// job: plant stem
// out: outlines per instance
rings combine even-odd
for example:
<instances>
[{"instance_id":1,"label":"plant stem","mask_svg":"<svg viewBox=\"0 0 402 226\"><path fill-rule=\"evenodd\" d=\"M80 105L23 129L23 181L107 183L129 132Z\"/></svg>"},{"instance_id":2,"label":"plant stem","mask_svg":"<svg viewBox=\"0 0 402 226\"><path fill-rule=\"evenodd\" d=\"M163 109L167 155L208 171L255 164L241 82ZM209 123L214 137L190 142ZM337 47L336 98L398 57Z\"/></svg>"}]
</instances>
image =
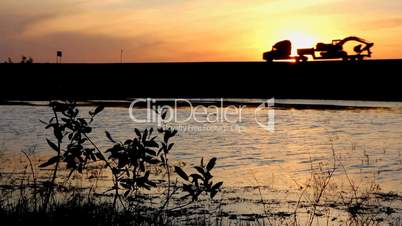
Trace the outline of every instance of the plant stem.
<instances>
[{"instance_id":1,"label":"plant stem","mask_svg":"<svg viewBox=\"0 0 402 226\"><path fill-rule=\"evenodd\" d=\"M24 151L21 152L25 155L25 156L29 162L30 168L32 174L33 180L34 197L34 206L36 212L37 206L37 184L35 172L33 166L31 159L28 154Z\"/></svg>"},{"instance_id":2,"label":"plant stem","mask_svg":"<svg viewBox=\"0 0 402 226\"><path fill-rule=\"evenodd\" d=\"M57 145L57 157L58 159L55 166L50 184L49 185L48 192L45 198L45 200L43 210L45 212L47 211L49 200L50 202L50 197L52 193L55 181L56 178L59 165L61 153L61 140L57 139L58 140ZM57 126L59 126L59 122L57 113L56 112L54 108L53 111L55 118Z\"/></svg>"},{"instance_id":3,"label":"plant stem","mask_svg":"<svg viewBox=\"0 0 402 226\"><path fill-rule=\"evenodd\" d=\"M102 159L101 160L105 162L108 168L111 170L114 177L114 183L115 193L113 202L113 206L115 209L117 201L117 198L119 195L118 189L119 191L118 182L118 175L114 174L113 172L113 168L109 162L108 162L103 154L95 143L88 137L86 133L83 133L83 134L92 145L98 152L102 157Z\"/></svg>"},{"instance_id":4,"label":"plant stem","mask_svg":"<svg viewBox=\"0 0 402 226\"><path fill-rule=\"evenodd\" d=\"M165 209L163 208L168 207L169 201L171 196L170 191L170 182L171 184L170 177L170 171L168 163L168 161L166 153L164 153L165 159L165 165L167 170L168 182L168 189L166 197L166 201L165 202L161 207L161 209Z\"/></svg>"}]
</instances>

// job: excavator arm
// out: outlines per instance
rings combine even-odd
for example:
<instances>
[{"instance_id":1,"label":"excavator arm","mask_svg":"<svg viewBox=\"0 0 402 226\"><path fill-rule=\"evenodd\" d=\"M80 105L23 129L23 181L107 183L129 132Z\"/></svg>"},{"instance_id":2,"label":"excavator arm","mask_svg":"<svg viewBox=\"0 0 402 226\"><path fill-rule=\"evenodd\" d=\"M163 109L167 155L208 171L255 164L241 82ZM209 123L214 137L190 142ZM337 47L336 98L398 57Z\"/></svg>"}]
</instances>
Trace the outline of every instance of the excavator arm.
<instances>
[{"instance_id":1,"label":"excavator arm","mask_svg":"<svg viewBox=\"0 0 402 226\"><path fill-rule=\"evenodd\" d=\"M371 50L369 50L373 47L374 43L369 42L366 40L362 38L354 36L350 36L343 39L336 43L336 46L343 48L343 45L348 42L351 41L356 41L364 44L366 45L362 48L361 49L361 45L354 48L355 52L356 52L359 54L360 54L365 51L367 51L370 56L371 54Z\"/></svg>"}]
</instances>

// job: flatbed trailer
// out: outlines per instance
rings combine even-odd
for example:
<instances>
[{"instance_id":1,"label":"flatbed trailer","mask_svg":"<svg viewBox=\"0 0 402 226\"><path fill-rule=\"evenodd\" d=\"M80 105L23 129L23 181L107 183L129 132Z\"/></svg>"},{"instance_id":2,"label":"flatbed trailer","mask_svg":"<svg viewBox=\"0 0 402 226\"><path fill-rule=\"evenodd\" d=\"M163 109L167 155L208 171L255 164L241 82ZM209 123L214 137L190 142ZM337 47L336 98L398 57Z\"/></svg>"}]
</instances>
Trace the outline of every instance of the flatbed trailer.
<instances>
[{"instance_id":1,"label":"flatbed trailer","mask_svg":"<svg viewBox=\"0 0 402 226\"><path fill-rule=\"evenodd\" d=\"M325 52L317 50L313 48L307 48L305 49L299 49L298 48L297 53L299 57L304 62L308 60L307 56L311 56L315 60L326 60L337 59L341 59L344 61L358 61L363 60L366 58L370 58L371 56L371 52L370 52L366 54L357 54L349 55L345 52L343 51L335 53L330 54L326 54ZM316 52L320 54L320 56L317 56Z\"/></svg>"},{"instance_id":2,"label":"flatbed trailer","mask_svg":"<svg viewBox=\"0 0 402 226\"><path fill-rule=\"evenodd\" d=\"M299 55L295 56L291 56L281 57L274 58L276 59L271 58L263 57L264 60L268 62L273 62L273 60L294 60L296 62L306 62L308 59L308 57Z\"/></svg>"}]
</instances>

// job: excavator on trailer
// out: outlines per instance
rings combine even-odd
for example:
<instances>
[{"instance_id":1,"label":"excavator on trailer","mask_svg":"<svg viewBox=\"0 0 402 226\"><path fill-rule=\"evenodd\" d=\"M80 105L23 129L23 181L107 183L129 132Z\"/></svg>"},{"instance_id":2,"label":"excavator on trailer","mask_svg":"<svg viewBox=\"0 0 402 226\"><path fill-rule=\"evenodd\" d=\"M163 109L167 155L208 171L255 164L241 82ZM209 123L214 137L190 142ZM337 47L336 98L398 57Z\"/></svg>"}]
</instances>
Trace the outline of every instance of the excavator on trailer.
<instances>
[{"instance_id":1,"label":"excavator on trailer","mask_svg":"<svg viewBox=\"0 0 402 226\"><path fill-rule=\"evenodd\" d=\"M297 50L297 56L291 56L291 42L288 40L281 41L274 45L272 50L263 54L263 59L271 63L274 60L294 60L297 62L303 61L304 62L308 60L307 56L311 56L314 60L337 59L341 59L345 61L349 61L362 60L367 57L371 57L371 48L373 47L374 43L369 42L364 39L354 36L350 36L341 40L333 40L332 43L320 43L316 44L315 48L305 48ZM354 54L350 55L345 51L343 47L346 43L351 41L355 41L360 43L353 48ZM285 43L287 44L280 44Z\"/></svg>"}]
</instances>

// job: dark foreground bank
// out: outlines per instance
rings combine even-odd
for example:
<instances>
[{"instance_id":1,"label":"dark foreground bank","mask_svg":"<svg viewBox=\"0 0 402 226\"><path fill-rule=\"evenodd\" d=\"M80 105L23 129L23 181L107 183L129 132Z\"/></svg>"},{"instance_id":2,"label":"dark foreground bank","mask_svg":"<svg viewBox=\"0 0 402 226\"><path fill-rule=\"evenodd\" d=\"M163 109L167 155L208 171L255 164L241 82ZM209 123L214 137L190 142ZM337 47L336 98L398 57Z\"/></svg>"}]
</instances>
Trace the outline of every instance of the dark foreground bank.
<instances>
[{"instance_id":1,"label":"dark foreground bank","mask_svg":"<svg viewBox=\"0 0 402 226\"><path fill-rule=\"evenodd\" d=\"M122 64L41 64L24 65L18 64L1 64L0 69L2 76L0 95L0 100L38 100L57 99L69 97L76 99L125 99L135 97L167 97L171 98L182 97L218 97L262 98L323 99L338 99L402 101L402 93L399 88L399 71L402 67L402 60L372 60L360 62L342 62L338 61L316 62L310 62L298 64L285 62L268 64L264 62L234 62L190 63L144 63Z\"/></svg>"}]
</instances>

